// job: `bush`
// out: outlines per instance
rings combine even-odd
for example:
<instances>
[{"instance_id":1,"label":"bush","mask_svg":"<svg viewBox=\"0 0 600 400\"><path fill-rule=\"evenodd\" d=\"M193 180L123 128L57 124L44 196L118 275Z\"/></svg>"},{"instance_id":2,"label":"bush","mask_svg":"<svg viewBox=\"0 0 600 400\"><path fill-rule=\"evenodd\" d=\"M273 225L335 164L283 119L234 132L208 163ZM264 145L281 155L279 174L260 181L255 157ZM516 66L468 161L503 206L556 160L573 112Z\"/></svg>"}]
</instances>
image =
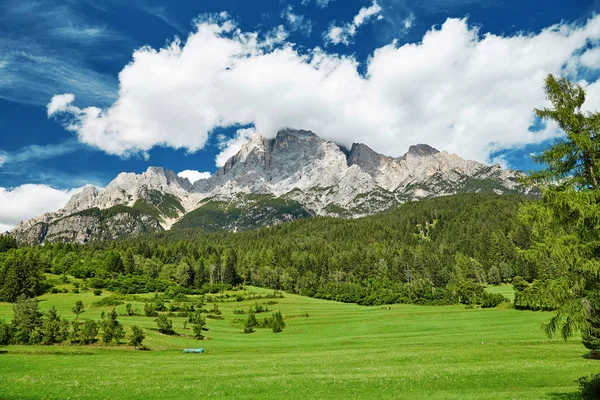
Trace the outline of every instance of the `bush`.
<instances>
[{"instance_id":1,"label":"bush","mask_svg":"<svg viewBox=\"0 0 600 400\"><path fill-rule=\"evenodd\" d=\"M53 286L50 292L50 293L54 294L62 292L58 289L59 288L54 287Z\"/></svg>"},{"instance_id":2,"label":"bush","mask_svg":"<svg viewBox=\"0 0 600 400\"><path fill-rule=\"evenodd\" d=\"M582 398L582 399L587 400L594 400L600 398L600 374L596 374L589 377L583 377L579 378L579 386Z\"/></svg>"},{"instance_id":3,"label":"bush","mask_svg":"<svg viewBox=\"0 0 600 400\"><path fill-rule=\"evenodd\" d=\"M156 320L158 327L160 332L164 334L171 335L175 334L175 332L172 325L172 320L168 319L165 315L160 315Z\"/></svg>"},{"instance_id":4,"label":"bush","mask_svg":"<svg viewBox=\"0 0 600 400\"><path fill-rule=\"evenodd\" d=\"M102 294L102 290L100 289L95 289L94 288L93 293L96 296L100 296Z\"/></svg>"},{"instance_id":5,"label":"bush","mask_svg":"<svg viewBox=\"0 0 600 400\"><path fill-rule=\"evenodd\" d=\"M80 291L79 288L74 288L72 291L72 292L77 294L81 292Z\"/></svg>"},{"instance_id":6,"label":"bush","mask_svg":"<svg viewBox=\"0 0 600 400\"><path fill-rule=\"evenodd\" d=\"M129 344L136 348L140 347L142 344L143 339L144 341L145 336L143 332L142 328L139 327L134 325L133 327L132 325L132 331Z\"/></svg>"},{"instance_id":7,"label":"bush","mask_svg":"<svg viewBox=\"0 0 600 400\"><path fill-rule=\"evenodd\" d=\"M115 296L108 296L98 301L93 303L94 306L99 307L115 307L119 305L123 304L123 301L118 300Z\"/></svg>"},{"instance_id":8,"label":"bush","mask_svg":"<svg viewBox=\"0 0 600 400\"><path fill-rule=\"evenodd\" d=\"M147 317L157 317L158 315L158 313L154 304L150 303L145 303L144 308L144 315Z\"/></svg>"},{"instance_id":9,"label":"bush","mask_svg":"<svg viewBox=\"0 0 600 400\"><path fill-rule=\"evenodd\" d=\"M494 308L498 305L509 300L505 297L502 294L498 293L493 294L493 293L484 292L484 295L483 295L481 307L484 308Z\"/></svg>"}]
</instances>

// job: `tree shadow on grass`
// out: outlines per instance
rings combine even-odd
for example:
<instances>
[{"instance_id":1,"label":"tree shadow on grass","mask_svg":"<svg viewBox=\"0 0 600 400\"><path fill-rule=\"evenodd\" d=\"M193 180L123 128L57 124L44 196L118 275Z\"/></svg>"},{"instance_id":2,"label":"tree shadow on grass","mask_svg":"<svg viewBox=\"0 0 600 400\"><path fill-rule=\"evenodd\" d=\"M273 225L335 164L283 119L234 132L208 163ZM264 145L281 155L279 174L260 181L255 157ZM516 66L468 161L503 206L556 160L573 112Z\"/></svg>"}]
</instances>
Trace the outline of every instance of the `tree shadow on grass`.
<instances>
[{"instance_id":1,"label":"tree shadow on grass","mask_svg":"<svg viewBox=\"0 0 600 400\"><path fill-rule=\"evenodd\" d=\"M579 392L573 392L569 393L549 393L548 395L550 399L557 400L580 400L581 396Z\"/></svg>"}]
</instances>

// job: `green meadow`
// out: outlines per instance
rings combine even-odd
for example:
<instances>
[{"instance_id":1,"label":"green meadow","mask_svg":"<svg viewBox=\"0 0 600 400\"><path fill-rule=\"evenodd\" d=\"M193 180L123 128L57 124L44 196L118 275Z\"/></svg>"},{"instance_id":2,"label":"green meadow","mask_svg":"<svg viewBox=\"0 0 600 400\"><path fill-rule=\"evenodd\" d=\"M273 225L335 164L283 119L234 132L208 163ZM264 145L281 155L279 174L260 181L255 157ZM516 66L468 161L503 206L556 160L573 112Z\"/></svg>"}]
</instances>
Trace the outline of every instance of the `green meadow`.
<instances>
[{"instance_id":1,"label":"green meadow","mask_svg":"<svg viewBox=\"0 0 600 400\"><path fill-rule=\"evenodd\" d=\"M0 346L0 399L129 399L238 398L259 399L272 398L315 399L329 398L482 399L576 399L578 377L600 371L600 361L586 359L587 351L576 337L566 342L560 339L548 340L540 326L552 315L548 313L513 310L506 303L495 309L467 309L463 306L434 306L394 305L382 307L366 307L285 294L269 310L281 310L287 325L283 332L276 334L267 329L259 329L253 334L242 334L242 315L233 315L235 307L248 309L255 301L218 303L224 320L207 319L207 340L194 340L190 327L184 328L185 318L172 317L177 337L159 334L153 318L120 316L119 321L127 327L137 325L143 327L150 352L136 350L124 344L120 346ZM91 304L108 295L95 296L90 292L76 294L47 294L39 298L41 310L46 310L53 304L63 317L75 318L70 309L77 300L82 300L86 308L80 319L100 319L100 313L112 309L95 307ZM11 319L12 304L0 303L0 319ZM205 348L205 354L183 354L183 348ZM510 296L512 288L503 286L490 289ZM261 288L246 288L258 293L272 292ZM143 303L138 301L132 305L143 311ZM119 314L125 314L124 304L117 307ZM270 313L257 315L259 320Z\"/></svg>"}]
</instances>

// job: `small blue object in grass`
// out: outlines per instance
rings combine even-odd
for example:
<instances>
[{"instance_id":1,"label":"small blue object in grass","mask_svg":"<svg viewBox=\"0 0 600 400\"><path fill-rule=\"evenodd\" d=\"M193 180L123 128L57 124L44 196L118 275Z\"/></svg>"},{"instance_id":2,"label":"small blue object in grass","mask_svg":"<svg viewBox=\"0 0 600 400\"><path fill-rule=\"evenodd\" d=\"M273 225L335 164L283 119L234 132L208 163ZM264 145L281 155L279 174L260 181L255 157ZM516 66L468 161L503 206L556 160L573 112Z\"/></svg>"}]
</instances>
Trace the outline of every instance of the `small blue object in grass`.
<instances>
[{"instance_id":1,"label":"small blue object in grass","mask_svg":"<svg viewBox=\"0 0 600 400\"><path fill-rule=\"evenodd\" d=\"M204 349L202 348L198 348L200 349L184 349L184 353L204 353Z\"/></svg>"}]
</instances>

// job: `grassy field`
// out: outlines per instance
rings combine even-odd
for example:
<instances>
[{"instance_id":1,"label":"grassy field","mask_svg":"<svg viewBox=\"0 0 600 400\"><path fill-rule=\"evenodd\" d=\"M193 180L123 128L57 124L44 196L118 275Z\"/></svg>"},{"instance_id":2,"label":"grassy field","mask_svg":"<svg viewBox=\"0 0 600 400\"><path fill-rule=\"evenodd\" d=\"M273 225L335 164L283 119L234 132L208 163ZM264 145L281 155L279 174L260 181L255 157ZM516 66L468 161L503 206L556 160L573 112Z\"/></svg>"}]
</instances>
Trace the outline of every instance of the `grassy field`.
<instances>
[{"instance_id":1,"label":"grassy field","mask_svg":"<svg viewBox=\"0 0 600 400\"><path fill-rule=\"evenodd\" d=\"M209 340L201 341L179 336L165 336L155 330L154 318L121 316L119 320L126 326L136 324L145 328L146 344L152 351L135 351L127 346L114 347L86 346L11 346L0 348L0 399L78 398L108 399L255 398L272 398L312 399L319 398L493 399L572 399L577 390L576 378L600 371L600 361L585 359L586 350L578 340L547 340L540 325L550 317L548 313L516 311L504 305L496 309L466 309L462 306L433 307L405 305L393 305L389 307L369 307L325 301L286 294L271 310L281 309L288 327L279 335L263 328L250 335L244 334L233 310L235 306L249 307L254 301L220 304L225 320L207 320ZM73 316L70 311L76 300L82 300L87 308L81 318L99 319L100 313L109 309L89 306L100 298L88 292L79 294L48 294L40 298L42 310L54 304L62 316ZM183 328L184 318L173 318L176 333L190 335L192 330ZM11 304L0 303L0 318L11 319ZM204 347L206 354L182 354L185 347ZM492 288L510 294L511 287ZM126 306L120 305L117 310L124 314ZM133 303L137 307L143 310L143 303ZM255 292L269 292L252 287Z\"/></svg>"}]
</instances>

